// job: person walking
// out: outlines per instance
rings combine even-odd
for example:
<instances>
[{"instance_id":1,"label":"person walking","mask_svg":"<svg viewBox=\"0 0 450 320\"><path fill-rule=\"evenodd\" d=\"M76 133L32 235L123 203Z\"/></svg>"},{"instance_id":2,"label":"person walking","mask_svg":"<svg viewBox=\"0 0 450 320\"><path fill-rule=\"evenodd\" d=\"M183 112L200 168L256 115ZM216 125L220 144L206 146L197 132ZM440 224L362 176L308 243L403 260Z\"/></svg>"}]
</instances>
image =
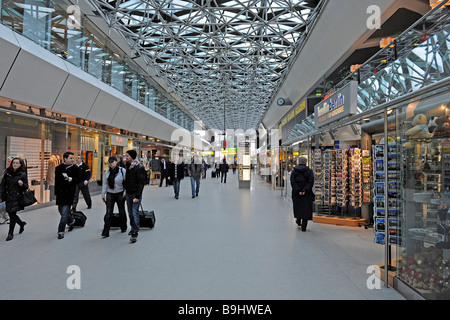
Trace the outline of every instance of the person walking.
<instances>
[{"instance_id":1,"label":"person walking","mask_svg":"<svg viewBox=\"0 0 450 320\"><path fill-rule=\"evenodd\" d=\"M165 180L166 188L168 185L168 180L167 182L168 172L168 163L166 162L164 157L161 158L160 171L161 178L160 179L160 183L159 187L162 187L163 181L164 180Z\"/></svg>"},{"instance_id":2,"label":"person walking","mask_svg":"<svg viewBox=\"0 0 450 320\"><path fill-rule=\"evenodd\" d=\"M193 160L192 158L191 162L188 167L188 174L190 177L191 184L192 198L198 197L199 193L200 185L200 179L202 174L203 168L202 164L199 160L197 155L194 155Z\"/></svg>"},{"instance_id":3,"label":"person walking","mask_svg":"<svg viewBox=\"0 0 450 320\"><path fill-rule=\"evenodd\" d=\"M179 156L175 156L172 163L170 164L169 168L168 179L173 182L174 193L175 199L179 199L180 183L180 181L184 179L184 169L185 165L183 161Z\"/></svg>"},{"instance_id":4,"label":"person walking","mask_svg":"<svg viewBox=\"0 0 450 320\"><path fill-rule=\"evenodd\" d=\"M218 161L215 163L216 177L218 179L219 179L221 175L221 170L220 172L221 165Z\"/></svg>"},{"instance_id":5,"label":"person walking","mask_svg":"<svg viewBox=\"0 0 450 320\"><path fill-rule=\"evenodd\" d=\"M103 180L102 191L102 198L106 205L106 212L104 218L104 227L102 233L102 237L109 237L109 232L111 224L111 218L113 214L115 204L117 204L118 209L121 232L126 232L127 226L127 222L125 210L125 192L123 184L126 178L126 169L119 165L118 160L114 155L108 158L109 169L105 171Z\"/></svg>"},{"instance_id":6,"label":"person walking","mask_svg":"<svg viewBox=\"0 0 450 320\"><path fill-rule=\"evenodd\" d=\"M137 240L139 229L139 210L142 200L142 195L145 184L146 174L144 166L139 161L137 158L137 152L134 150L128 150L125 155L126 162L127 166L126 175L124 186L126 193L126 200L131 229L130 233L131 237L130 242L136 242Z\"/></svg>"},{"instance_id":7,"label":"person walking","mask_svg":"<svg viewBox=\"0 0 450 320\"><path fill-rule=\"evenodd\" d=\"M296 218L296 222L303 232L306 231L308 220L313 220L313 207L314 195L313 191L314 181L314 173L307 165L307 159L304 157L300 157L298 161L299 165L295 167L292 171L290 178L292 189L292 194L294 217Z\"/></svg>"},{"instance_id":8,"label":"person walking","mask_svg":"<svg viewBox=\"0 0 450 320\"><path fill-rule=\"evenodd\" d=\"M227 174L229 169L229 165L227 163L225 158L224 157L223 162L220 166L221 178L221 183L226 183Z\"/></svg>"},{"instance_id":9,"label":"person walking","mask_svg":"<svg viewBox=\"0 0 450 320\"><path fill-rule=\"evenodd\" d=\"M202 179L206 179L206 177L208 166L204 159L202 159L202 166L203 170L202 175Z\"/></svg>"},{"instance_id":10,"label":"person walking","mask_svg":"<svg viewBox=\"0 0 450 320\"><path fill-rule=\"evenodd\" d=\"M77 184L81 181L81 175L78 166L74 165L74 153L70 152L66 152L63 156L63 162L55 168L55 187L56 205L58 206L58 210L61 216L58 228L58 239L63 239L64 237L66 224L69 226L68 231L72 231L75 223L75 220L70 213L70 209L73 204Z\"/></svg>"},{"instance_id":11,"label":"person walking","mask_svg":"<svg viewBox=\"0 0 450 320\"><path fill-rule=\"evenodd\" d=\"M0 184L0 204L4 199L6 203L5 209L9 216L10 222L8 234L6 241L9 241L13 239L15 226L17 223L20 227L19 234L23 233L26 222L23 221L18 217L17 212L25 208L20 203L20 195L28 189L28 180L24 163L21 159L16 157L17 158L13 158L8 168L5 170L4 175Z\"/></svg>"},{"instance_id":12,"label":"person walking","mask_svg":"<svg viewBox=\"0 0 450 320\"><path fill-rule=\"evenodd\" d=\"M233 173L234 175L236 173L237 163L236 159L235 159L232 167Z\"/></svg>"},{"instance_id":13,"label":"person walking","mask_svg":"<svg viewBox=\"0 0 450 320\"><path fill-rule=\"evenodd\" d=\"M78 154L76 161L76 165L80 170L80 176L81 180L76 186L74 197L74 201L72 207L72 212L76 211L77 204L78 204L80 190L82 193L85 201L87 205L87 209L91 209L92 205L92 202L89 190L89 181L92 177L92 173L88 165L83 161L83 156Z\"/></svg>"},{"instance_id":14,"label":"person walking","mask_svg":"<svg viewBox=\"0 0 450 320\"><path fill-rule=\"evenodd\" d=\"M116 155L116 157L118 161L117 165L121 167L126 168L126 164L123 159L124 158L123 155L119 154L120 155Z\"/></svg>"}]
</instances>

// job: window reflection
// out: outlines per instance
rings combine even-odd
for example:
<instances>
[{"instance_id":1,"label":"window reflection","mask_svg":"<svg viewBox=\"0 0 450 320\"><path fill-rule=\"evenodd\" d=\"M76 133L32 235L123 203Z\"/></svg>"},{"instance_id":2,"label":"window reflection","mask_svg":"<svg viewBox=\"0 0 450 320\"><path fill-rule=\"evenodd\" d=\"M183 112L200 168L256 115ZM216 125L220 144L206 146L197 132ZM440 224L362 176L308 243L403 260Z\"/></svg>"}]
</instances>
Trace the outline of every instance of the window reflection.
<instances>
[{"instance_id":1,"label":"window reflection","mask_svg":"<svg viewBox=\"0 0 450 320\"><path fill-rule=\"evenodd\" d=\"M73 5L67 1L61 0L52 1L26 0L13 1L9 0L1 0L0 22L46 49L107 84L135 100L188 130L193 130L193 119L184 111L158 91L152 84L146 72L130 60L126 60L124 53L117 47L80 12L78 7ZM173 110L177 110L175 117Z\"/></svg>"}]
</instances>

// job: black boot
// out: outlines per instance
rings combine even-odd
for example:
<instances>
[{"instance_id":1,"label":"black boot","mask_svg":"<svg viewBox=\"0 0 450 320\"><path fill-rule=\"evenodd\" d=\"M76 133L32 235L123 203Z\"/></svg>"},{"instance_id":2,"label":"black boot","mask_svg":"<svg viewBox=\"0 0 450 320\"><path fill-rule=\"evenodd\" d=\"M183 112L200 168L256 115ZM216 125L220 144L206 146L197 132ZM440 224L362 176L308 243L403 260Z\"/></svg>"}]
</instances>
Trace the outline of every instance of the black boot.
<instances>
[{"instance_id":1,"label":"black boot","mask_svg":"<svg viewBox=\"0 0 450 320\"><path fill-rule=\"evenodd\" d=\"M6 241L9 241L13 239L13 235L12 234L8 234L7 239L6 237Z\"/></svg>"},{"instance_id":2,"label":"black boot","mask_svg":"<svg viewBox=\"0 0 450 320\"><path fill-rule=\"evenodd\" d=\"M24 228L26 224L26 222L22 222L22 226L21 224L19 231L19 234L22 234L24 230Z\"/></svg>"}]
</instances>

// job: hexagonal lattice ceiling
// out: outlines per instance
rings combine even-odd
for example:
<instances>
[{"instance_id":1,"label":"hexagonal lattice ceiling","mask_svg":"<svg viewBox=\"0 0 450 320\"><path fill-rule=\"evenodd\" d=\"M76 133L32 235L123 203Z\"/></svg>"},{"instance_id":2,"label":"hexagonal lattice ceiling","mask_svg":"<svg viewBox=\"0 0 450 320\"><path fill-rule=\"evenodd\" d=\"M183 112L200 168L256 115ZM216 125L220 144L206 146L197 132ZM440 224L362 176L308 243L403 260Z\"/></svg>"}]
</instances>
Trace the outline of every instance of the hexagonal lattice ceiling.
<instances>
[{"instance_id":1,"label":"hexagonal lattice ceiling","mask_svg":"<svg viewBox=\"0 0 450 320\"><path fill-rule=\"evenodd\" d=\"M182 99L187 107L201 118L207 127L213 129L242 129L257 128L292 62L300 46L324 1L272 0L162 0L91 0L110 26L121 32L130 45Z\"/></svg>"}]
</instances>

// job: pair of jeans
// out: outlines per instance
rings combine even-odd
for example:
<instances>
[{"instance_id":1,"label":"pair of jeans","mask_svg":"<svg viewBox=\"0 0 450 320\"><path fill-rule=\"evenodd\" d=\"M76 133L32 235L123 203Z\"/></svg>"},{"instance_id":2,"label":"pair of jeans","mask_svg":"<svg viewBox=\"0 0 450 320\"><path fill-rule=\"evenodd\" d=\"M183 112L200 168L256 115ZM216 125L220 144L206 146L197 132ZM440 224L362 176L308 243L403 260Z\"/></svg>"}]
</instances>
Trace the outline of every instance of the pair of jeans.
<instances>
[{"instance_id":1,"label":"pair of jeans","mask_svg":"<svg viewBox=\"0 0 450 320\"><path fill-rule=\"evenodd\" d=\"M194 196L199 193L200 183L200 178L195 178L191 176L190 178L191 184L192 196Z\"/></svg>"},{"instance_id":2,"label":"pair of jeans","mask_svg":"<svg viewBox=\"0 0 450 320\"><path fill-rule=\"evenodd\" d=\"M126 200L129 218L130 219L131 231L132 233L137 234L139 231L139 211L142 199L142 196L140 197L138 202L133 202L133 198L134 200L136 198L136 194L128 194L127 192L126 196Z\"/></svg>"},{"instance_id":3,"label":"pair of jeans","mask_svg":"<svg viewBox=\"0 0 450 320\"><path fill-rule=\"evenodd\" d=\"M174 178L173 185L175 197L179 197L180 185L180 180L178 178Z\"/></svg>"},{"instance_id":4,"label":"pair of jeans","mask_svg":"<svg viewBox=\"0 0 450 320\"><path fill-rule=\"evenodd\" d=\"M70 205L58 205L58 210L61 216L60 221L58 228L58 233L60 234L64 234L65 228L65 226L74 223L74 219L70 212Z\"/></svg>"},{"instance_id":5,"label":"pair of jeans","mask_svg":"<svg viewBox=\"0 0 450 320\"><path fill-rule=\"evenodd\" d=\"M106 213L104 217L104 231L109 231L111 224L111 217L114 211L114 205L117 204L119 216L121 230L123 231L127 229L127 222L125 210L125 198L122 192L116 193L112 193L106 192Z\"/></svg>"}]
</instances>

